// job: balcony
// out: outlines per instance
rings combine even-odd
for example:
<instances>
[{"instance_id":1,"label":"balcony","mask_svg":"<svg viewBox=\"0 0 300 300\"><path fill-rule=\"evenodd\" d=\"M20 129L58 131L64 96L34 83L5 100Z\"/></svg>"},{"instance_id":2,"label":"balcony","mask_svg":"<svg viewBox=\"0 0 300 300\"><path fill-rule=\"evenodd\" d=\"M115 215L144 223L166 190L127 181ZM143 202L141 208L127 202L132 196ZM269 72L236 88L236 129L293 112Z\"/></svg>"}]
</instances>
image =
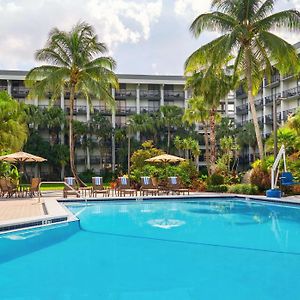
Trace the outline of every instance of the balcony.
<instances>
[{"instance_id":1,"label":"balcony","mask_svg":"<svg viewBox=\"0 0 300 300\"><path fill-rule=\"evenodd\" d=\"M111 115L111 111L108 107L104 106L93 106L93 113L107 114Z\"/></svg>"},{"instance_id":2,"label":"balcony","mask_svg":"<svg viewBox=\"0 0 300 300\"><path fill-rule=\"evenodd\" d=\"M85 106L76 106L75 108L74 106L73 113L75 115L86 115L87 113L87 107ZM70 109L69 107L65 107L65 111L68 115L70 113Z\"/></svg>"},{"instance_id":3,"label":"balcony","mask_svg":"<svg viewBox=\"0 0 300 300\"><path fill-rule=\"evenodd\" d=\"M262 127L263 129L264 121L264 117L258 117L257 120L258 118L258 123L261 129Z\"/></svg>"},{"instance_id":4,"label":"balcony","mask_svg":"<svg viewBox=\"0 0 300 300\"><path fill-rule=\"evenodd\" d=\"M137 110L136 111L136 106L127 106L123 107L117 107L116 110L116 114L120 114L125 115L135 114Z\"/></svg>"},{"instance_id":5,"label":"balcony","mask_svg":"<svg viewBox=\"0 0 300 300\"><path fill-rule=\"evenodd\" d=\"M256 110L257 109L261 109L263 106L263 98L259 99L254 102Z\"/></svg>"},{"instance_id":6,"label":"balcony","mask_svg":"<svg viewBox=\"0 0 300 300\"><path fill-rule=\"evenodd\" d=\"M292 98L300 95L300 87L293 87L295 88L291 88L283 91L283 98Z\"/></svg>"},{"instance_id":7,"label":"balcony","mask_svg":"<svg viewBox=\"0 0 300 300\"><path fill-rule=\"evenodd\" d=\"M283 113L282 118L284 122L287 121L288 117L289 117L295 114L298 108L294 108L292 109L291 109L283 111Z\"/></svg>"},{"instance_id":8,"label":"balcony","mask_svg":"<svg viewBox=\"0 0 300 300\"><path fill-rule=\"evenodd\" d=\"M264 82L266 87L269 86L274 86L279 85L280 81L280 74L275 74L271 76L271 79L269 83L269 80L266 78L265 77Z\"/></svg>"},{"instance_id":9,"label":"balcony","mask_svg":"<svg viewBox=\"0 0 300 300\"><path fill-rule=\"evenodd\" d=\"M18 98L23 98L27 97L28 93L29 93L29 89L25 87L12 87L12 96Z\"/></svg>"},{"instance_id":10,"label":"balcony","mask_svg":"<svg viewBox=\"0 0 300 300\"><path fill-rule=\"evenodd\" d=\"M244 114L248 114L248 104L242 104L244 105L237 106L236 109L236 114L240 115Z\"/></svg>"},{"instance_id":11,"label":"balcony","mask_svg":"<svg viewBox=\"0 0 300 300\"><path fill-rule=\"evenodd\" d=\"M145 107L140 107L140 112L143 113L154 113L158 111L159 111L159 107L153 107L143 106Z\"/></svg>"},{"instance_id":12,"label":"balcony","mask_svg":"<svg viewBox=\"0 0 300 300\"><path fill-rule=\"evenodd\" d=\"M130 99L134 98L135 100L136 96L136 90L131 90L123 89L119 89L121 90L116 90L115 93L115 99L118 100L123 100Z\"/></svg>"},{"instance_id":13,"label":"balcony","mask_svg":"<svg viewBox=\"0 0 300 300\"><path fill-rule=\"evenodd\" d=\"M247 95L243 87L241 85L236 91L236 98L242 99L243 98L247 98Z\"/></svg>"},{"instance_id":14,"label":"balcony","mask_svg":"<svg viewBox=\"0 0 300 300\"><path fill-rule=\"evenodd\" d=\"M271 105L273 104L273 100L276 100L277 105L279 102L279 98L281 97L281 93L276 93L276 94L268 96L265 97L265 105Z\"/></svg>"},{"instance_id":15,"label":"balcony","mask_svg":"<svg viewBox=\"0 0 300 300\"><path fill-rule=\"evenodd\" d=\"M141 99L156 100L160 100L160 90L140 90L140 97Z\"/></svg>"},{"instance_id":16,"label":"balcony","mask_svg":"<svg viewBox=\"0 0 300 300\"><path fill-rule=\"evenodd\" d=\"M86 157L84 156L79 156L75 158L75 163L78 164L82 164L80 165L84 164L85 166L86 162Z\"/></svg>"},{"instance_id":17,"label":"balcony","mask_svg":"<svg viewBox=\"0 0 300 300\"><path fill-rule=\"evenodd\" d=\"M95 165L99 165L100 163L100 157L93 157L93 155L90 159L90 164Z\"/></svg>"},{"instance_id":18,"label":"balcony","mask_svg":"<svg viewBox=\"0 0 300 300\"><path fill-rule=\"evenodd\" d=\"M165 90L164 93L164 98L166 101L169 100L185 100L183 99L185 98L184 91L169 91Z\"/></svg>"}]
</instances>

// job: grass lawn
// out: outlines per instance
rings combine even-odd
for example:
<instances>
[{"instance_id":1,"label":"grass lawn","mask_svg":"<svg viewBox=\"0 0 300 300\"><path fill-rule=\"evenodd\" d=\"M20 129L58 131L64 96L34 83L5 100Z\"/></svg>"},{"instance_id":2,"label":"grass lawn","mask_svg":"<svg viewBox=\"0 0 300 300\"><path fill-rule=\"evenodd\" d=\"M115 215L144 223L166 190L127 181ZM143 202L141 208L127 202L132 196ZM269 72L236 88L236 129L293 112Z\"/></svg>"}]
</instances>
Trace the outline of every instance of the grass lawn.
<instances>
[{"instance_id":1,"label":"grass lawn","mask_svg":"<svg viewBox=\"0 0 300 300\"><path fill-rule=\"evenodd\" d=\"M63 190L64 186L64 184L45 184L41 186L41 191L56 190ZM91 184L87 184L87 186L91 186Z\"/></svg>"}]
</instances>

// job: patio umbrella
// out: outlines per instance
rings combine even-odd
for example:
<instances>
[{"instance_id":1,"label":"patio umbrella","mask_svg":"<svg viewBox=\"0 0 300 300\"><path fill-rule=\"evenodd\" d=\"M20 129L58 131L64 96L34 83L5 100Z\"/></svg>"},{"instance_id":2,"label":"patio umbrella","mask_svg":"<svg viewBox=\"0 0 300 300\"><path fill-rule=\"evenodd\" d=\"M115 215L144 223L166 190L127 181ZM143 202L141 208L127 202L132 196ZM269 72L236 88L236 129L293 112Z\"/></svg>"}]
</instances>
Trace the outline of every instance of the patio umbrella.
<instances>
[{"instance_id":1,"label":"patio umbrella","mask_svg":"<svg viewBox=\"0 0 300 300\"><path fill-rule=\"evenodd\" d=\"M157 156L144 160L148 162L161 163L174 163L178 162L185 161L183 158L167 154L165 154Z\"/></svg>"},{"instance_id":2,"label":"patio umbrella","mask_svg":"<svg viewBox=\"0 0 300 300\"><path fill-rule=\"evenodd\" d=\"M24 152L17 152L11 154L0 156L0 161L4 161L14 163L35 162L42 162L47 161L47 159L37 156Z\"/></svg>"},{"instance_id":3,"label":"patio umbrella","mask_svg":"<svg viewBox=\"0 0 300 300\"><path fill-rule=\"evenodd\" d=\"M1 156L0 157L0 161L3 161L13 163L20 163L21 167L21 171L23 174L24 170L24 163L27 162L42 162L47 161L47 159L24 152L18 152L10 154Z\"/></svg>"}]
</instances>

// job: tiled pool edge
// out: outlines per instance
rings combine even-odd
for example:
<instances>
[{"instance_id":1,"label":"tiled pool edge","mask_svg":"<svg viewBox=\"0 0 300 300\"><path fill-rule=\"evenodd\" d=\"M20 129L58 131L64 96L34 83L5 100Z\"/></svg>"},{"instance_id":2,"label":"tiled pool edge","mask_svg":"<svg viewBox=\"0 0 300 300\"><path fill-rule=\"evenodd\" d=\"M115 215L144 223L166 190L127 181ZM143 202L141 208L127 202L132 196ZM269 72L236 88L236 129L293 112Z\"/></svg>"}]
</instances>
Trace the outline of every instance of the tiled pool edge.
<instances>
[{"instance_id":1,"label":"tiled pool edge","mask_svg":"<svg viewBox=\"0 0 300 300\"><path fill-rule=\"evenodd\" d=\"M78 219L68 210L56 200L49 200L45 199L44 203L46 214L42 216L38 216L25 218L12 219L10 220L0 221L0 234L16 231L24 229L44 226L48 226L60 223L71 222L78 221Z\"/></svg>"}]
</instances>

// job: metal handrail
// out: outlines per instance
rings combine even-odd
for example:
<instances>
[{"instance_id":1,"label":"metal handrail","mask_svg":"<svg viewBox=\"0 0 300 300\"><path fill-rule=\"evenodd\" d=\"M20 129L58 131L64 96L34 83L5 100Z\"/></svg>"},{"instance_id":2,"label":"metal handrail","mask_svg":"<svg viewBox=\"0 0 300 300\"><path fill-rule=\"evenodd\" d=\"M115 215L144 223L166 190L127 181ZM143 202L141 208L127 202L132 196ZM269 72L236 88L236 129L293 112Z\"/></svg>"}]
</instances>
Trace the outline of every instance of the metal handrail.
<instances>
[{"instance_id":1,"label":"metal handrail","mask_svg":"<svg viewBox=\"0 0 300 300\"><path fill-rule=\"evenodd\" d=\"M80 198L82 198L80 192L76 190L71 186L64 181L41 181L39 184L38 189L39 187L39 201L37 202L40 202L41 194L41 192L40 188L42 184L63 184L67 187L74 191ZM86 199L83 200L87 201Z\"/></svg>"}]
</instances>

